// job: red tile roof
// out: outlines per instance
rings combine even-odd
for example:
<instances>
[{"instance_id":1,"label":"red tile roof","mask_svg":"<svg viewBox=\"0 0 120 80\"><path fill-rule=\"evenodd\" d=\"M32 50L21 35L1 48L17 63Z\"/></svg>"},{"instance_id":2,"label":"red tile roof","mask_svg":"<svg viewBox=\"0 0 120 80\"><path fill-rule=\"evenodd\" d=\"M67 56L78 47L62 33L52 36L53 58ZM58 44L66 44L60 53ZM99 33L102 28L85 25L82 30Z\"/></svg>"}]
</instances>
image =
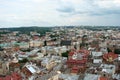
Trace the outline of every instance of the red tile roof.
<instances>
[{"instance_id":1,"label":"red tile roof","mask_svg":"<svg viewBox=\"0 0 120 80\"><path fill-rule=\"evenodd\" d=\"M3 80L3 78L0 78L0 80Z\"/></svg>"},{"instance_id":2,"label":"red tile roof","mask_svg":"<svg viewBox=\"0 0 120 80\"><path fill-rule=\"evenodd\" d=\"M106 77L101 77L97 80L110 80Z\"/></svg>"},{"instance_id":3,"label":"red tile roof","mask_svg":"<svg viewBox=\"0 0 120 80\"><path fill-rule=\"evenodd\" d=\"M72 69L77 70L79 69L78 66L73 66Z\"/></svg>"},{"instance_id":4,"label":"red tile roof","mask_svg":"<svg viewBox=\"0 0 120 80\"><path fill-rule=\"evenodd\" d=\"M73 50L70 52L69 51L69 56L72 56L75 52L79 53L83 53L87 55L89 55L90 52L89 51L85 49L82 49L77 51Z\"/></svg>"},{"instance_id":5,"label":"red tile roof","mask_svg":"<svg viewBox=\"0 0 120 80\"><path fill-rule=\"evenodd\" d=\"M69 51L69 56L71 56L75 53L72 51L70 53Z\"/></svg>"},{"instance_id":6,"label":"red tile roof","mask_svg":"<svg viewBox=\"0 0 120 80\"><path fill-rule=\"evenodd\" d=\"M13 80L22 80L21 74L20 76L19 74L14 72L13 74L12 72L12 76Z\"/></svg>"},{"instance_id":7,"label":"red tile roof","mask_svg":"<svg viewBox=\"0 0 120 80\"><path fill-rule=\"evenodd\" d=\"M86 59L78 60L69 59L68 61L67 59L67 63L71 63L80 64L86 63L88 61Z\"/></svg>"},{"instance_id":8,"label":"red tile roof","mask_svg":"<svg viewBox=\"0 0 120 80\"><path fill-rule=\"evenodd\" d=\"M78 73L79 69L77 66L73 66L71 72L72 73Z\"/></svg>"},{"instance_id":9,"label":"red tile roof","mask_svg":"<svg viewBox=\"0 0 120 80\"><path fill-rule=\"evenodd\" d=\"M109 52L109 53L103 55L103 58L106 60L110 58L110 56L113 60L117 58L118 56L118 54L114 54L113 52Z\"/></svg>"},{"instance_id":10,"label":"red tile roof","mask_svg":"<svg viewBox=\"0 0 120 80\"><path fill-rule=\"evenodd\" d=\"M86 60L85 59L81 60L78 60L75 62L81 64L79 63L83 64L86 63Z\"/></svg>"},{"instance_id":11,"label":"red tile roof","mask_svg":"<svg viewBox=\"0 0 120 80\"><path fill-rule=\"evenodd\" d=\"M0 80L22 80L21 74L20 76L19 74L14 72L15 73L10 74L12 75L8 75L5 77L0 77Z\"/></svg>"},{"instance_id":12,"label":"red tile roof","mask_svg":"<svg viewBox=\"0 0 120 80\"><path fill-rule=\"evenodd\" d=\"M75 63L76 61L77 60L70 59L66 61L68 62L66 63Z\"/></svg>"},{"instance_id":13,"label":"red tile roof","mask_svg":"<svg viewBox=\"0 0 120 80\"><path fill-rule=\"evenodd\" d=\"M12 77L8 75L3 79L7 80L11 80Z\"/></svg>"}]
</instances>

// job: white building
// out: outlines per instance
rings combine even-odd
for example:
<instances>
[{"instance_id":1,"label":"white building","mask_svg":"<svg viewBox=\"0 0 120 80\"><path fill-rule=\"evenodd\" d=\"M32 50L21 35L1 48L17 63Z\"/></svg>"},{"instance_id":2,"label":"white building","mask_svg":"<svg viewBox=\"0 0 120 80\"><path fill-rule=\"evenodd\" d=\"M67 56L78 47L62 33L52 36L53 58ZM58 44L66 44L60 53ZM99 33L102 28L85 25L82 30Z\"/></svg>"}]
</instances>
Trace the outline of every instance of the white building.
<instances>
[{"instance_id":1,"label":"white building","mask_svg":"<svg viewBox=\"0 0 120 80\"><path fill-rule=\"evenodd\" d=\"M102 64L101 63L100 68L102 68L102 72L106 72L106 73L114 75L112 74L114 74L116 69L115 65Z\"/></svg>"}]
</instances>

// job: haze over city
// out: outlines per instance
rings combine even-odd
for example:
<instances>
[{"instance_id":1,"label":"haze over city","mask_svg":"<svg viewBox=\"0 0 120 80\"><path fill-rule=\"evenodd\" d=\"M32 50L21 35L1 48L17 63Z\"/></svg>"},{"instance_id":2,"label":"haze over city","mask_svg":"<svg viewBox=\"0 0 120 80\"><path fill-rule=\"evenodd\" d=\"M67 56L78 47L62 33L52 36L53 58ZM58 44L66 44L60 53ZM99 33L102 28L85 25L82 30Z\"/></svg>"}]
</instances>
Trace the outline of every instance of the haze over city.
<instances>
[{"instance_id":1,"label":"haze over city","mask_svg":"<svg viewBox=\"0 0 120 80\"><path fill-rule=\"evenodd\" d=\"M115 26L119 26L120 24L119 22L120 18L120 0L0 0L0 28L8 27L12 27L29 26L54 26L59 25L57 26L70 25L99 25L97 26L101 25L106 26L106 25Z\"/></svg>"},{"instance_id":2,"label":"haze over city","mask_svg":"<svg viewBox=\"0 0 120 80\"><path fill-rule=\"evenodd\" d=\"M0 80L120 80L120 21L120 0L0 0Z\"/></svg>"}]
</instances>

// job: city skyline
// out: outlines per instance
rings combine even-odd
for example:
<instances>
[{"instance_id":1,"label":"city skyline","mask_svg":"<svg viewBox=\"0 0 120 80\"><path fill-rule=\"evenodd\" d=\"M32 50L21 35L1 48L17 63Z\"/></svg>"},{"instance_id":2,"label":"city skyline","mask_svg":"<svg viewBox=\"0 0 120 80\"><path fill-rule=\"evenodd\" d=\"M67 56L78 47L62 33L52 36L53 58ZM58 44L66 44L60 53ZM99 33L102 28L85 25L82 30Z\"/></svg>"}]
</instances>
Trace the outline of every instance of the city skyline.
<instances>
[{"instance_id":1,"label":"city skyline","mask_svg":"<svg viewBox=\"0 0 120 80\"><path fill-rule=\"evenodd\" d=\"M1 1L0 5L0 14L1 12L0 19L0 28L9 27L29 26L54 26L59 25L57 26L72 25L95 25L102 26L100 25L109 26L107 25L114 26L119 26L120 24L119 22L120 18L120 1L118 0L51 0L14 0L8 1L10 0L3 0L5 1L0 0Z\"/></svg>"}]
</instances>

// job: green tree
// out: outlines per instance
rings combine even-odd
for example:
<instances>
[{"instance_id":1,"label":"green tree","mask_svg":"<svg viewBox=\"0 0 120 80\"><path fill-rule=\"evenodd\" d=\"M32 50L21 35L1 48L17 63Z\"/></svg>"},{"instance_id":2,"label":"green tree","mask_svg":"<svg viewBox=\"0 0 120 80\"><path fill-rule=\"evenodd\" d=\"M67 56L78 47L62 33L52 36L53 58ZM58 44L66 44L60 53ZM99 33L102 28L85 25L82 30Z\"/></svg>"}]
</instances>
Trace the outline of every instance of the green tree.
<instances>
[{"instance_id":1,"label":"green tree","mask_svg":"<svg viewBox=\"0 0 120 80\"><path fill-rule=\"evenodd\" d=\"M109 48L107 48L108 53L111 52L113 51Z\"/></svg>"},{"instance_id":2,"label":"green tree","mask_svg":"<svg viewBox=\"0 0 120 80\"><path fill-rule=\"evenodd\" d=\"M65 51L67 52L62 53L62 57L68 57L68 55L70 51Z\"/></svg>"},{"instance_id":3,"label":"green tree","mask_svg":"<svg viewBox=\"0 0 120 80\"><path fill-rule=\"evenodd\" d=\"M22 59L24 60L19 60L19 63L24 63L28 62L28 59L26 58Z\"/></svg>"},{"instance_id":4,"label":"green tree","mask_svg":"<svg viewBox=\"0 0 120 80\"><path fill-rule=\"evenodd\" d=\"M115 49L114 52L116 54L120 54L120 49Z\"/></svg>"}]
</instances>

